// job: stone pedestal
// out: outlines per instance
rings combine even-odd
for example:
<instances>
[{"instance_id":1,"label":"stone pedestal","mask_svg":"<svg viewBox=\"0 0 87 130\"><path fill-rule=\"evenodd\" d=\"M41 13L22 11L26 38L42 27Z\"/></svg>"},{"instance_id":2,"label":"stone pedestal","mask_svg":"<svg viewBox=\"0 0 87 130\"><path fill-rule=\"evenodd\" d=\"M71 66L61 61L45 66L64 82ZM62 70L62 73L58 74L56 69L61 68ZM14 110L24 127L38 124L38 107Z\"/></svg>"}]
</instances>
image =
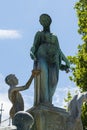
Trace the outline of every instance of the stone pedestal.
<instances>
[{"instance_id":1,"label":"stone pedestal","mask_svg":"<svg viewBox=\"0 0 87 130\"><path fill-rule=\"evenodd\" d=\"M35 107L33 107L26 112L28 112L32 114L34 118L34 124L32 130L68 130L68 129L69 123L69 117L70 119L69 113L65 111L65 109L58 108L56 107L51 106L53 105L49 106L51 105L47 106L42 104L40 105L39 105ZM74 130L69 127L70 128L69 130ZM70 125L71 127L71 124Z\"/></svg>"}]
</instances>

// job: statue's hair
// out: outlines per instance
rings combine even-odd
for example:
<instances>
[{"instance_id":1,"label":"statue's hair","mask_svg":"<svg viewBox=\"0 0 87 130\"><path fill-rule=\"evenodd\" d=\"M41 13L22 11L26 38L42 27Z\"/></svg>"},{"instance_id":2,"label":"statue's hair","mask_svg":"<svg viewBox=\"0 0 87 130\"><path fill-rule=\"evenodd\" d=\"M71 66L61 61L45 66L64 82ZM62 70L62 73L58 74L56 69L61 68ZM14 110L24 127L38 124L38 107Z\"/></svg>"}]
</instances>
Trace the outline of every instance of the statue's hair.
<instances>
[{"instance_id":1,"label":"statue's hair","mask_svg":"<svg viewBox=\"0 0 87 130\"><path fill-rule=\"evenodd\" d=\"M13 74L8 74L10 75L6 76L5 81L8 85L17 85L18 84L18 80L16 76Z\"/></svg>"}]
</instances>

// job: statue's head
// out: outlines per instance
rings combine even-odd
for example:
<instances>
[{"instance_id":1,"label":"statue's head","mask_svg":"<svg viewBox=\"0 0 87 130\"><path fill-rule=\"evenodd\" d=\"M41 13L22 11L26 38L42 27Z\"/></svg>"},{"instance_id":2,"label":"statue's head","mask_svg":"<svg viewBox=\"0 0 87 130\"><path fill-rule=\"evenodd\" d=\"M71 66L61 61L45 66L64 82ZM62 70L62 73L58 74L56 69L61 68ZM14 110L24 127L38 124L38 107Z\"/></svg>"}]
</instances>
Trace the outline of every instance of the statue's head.
<instances>
[{"instance_id":1,"label":"statue's head","mask_svg":"<svg viewBox=\"0 0 87 130\"><path fill-rule=\"evenodd\" d=\"M13 74L8 75L5 79L5 81L8 85L12 86L16 86L18 84L18 80L16 76Z\"/></svg>"},{"instance_id":2,"label":"statue's head","mask_svg":"<svg viewBox=\"0 0 87 130\"><path fill-rule=\"evenodd\" d=\"M47 14L43 14L41 15L39 20L41 25L44 27L49 27L52 21L51 17Z\"/></svg>"},{"instance_id":3,"label":"statue's head","mask_svg":"<svg viewBox=\"0 0 87 130\"><path fill-rule=\"evenodd\" d=\"M34 122L34 119L32 115L26 112L20 111L16 113L13 119L13 126L14 124L17 128L17 130L30 130Z\"/></svg>"}]
</instances>

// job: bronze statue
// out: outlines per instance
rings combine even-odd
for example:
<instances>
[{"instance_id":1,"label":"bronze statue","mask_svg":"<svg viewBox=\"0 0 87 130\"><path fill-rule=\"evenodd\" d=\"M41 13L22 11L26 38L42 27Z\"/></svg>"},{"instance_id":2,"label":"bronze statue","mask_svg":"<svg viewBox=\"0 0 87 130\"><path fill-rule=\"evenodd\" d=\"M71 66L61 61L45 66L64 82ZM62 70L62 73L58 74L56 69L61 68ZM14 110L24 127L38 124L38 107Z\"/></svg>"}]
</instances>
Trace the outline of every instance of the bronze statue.
<instances>
[{"instance_id":1,"label":"bronze statue","mask_svg":"<svg viewBox=\"0 0 87 130\"><path fill-rule=\"evenodd\" d=\"M19 112L17 112L14 117L13 120L13 126L14 124L17 128L17 130L31 130L32 125L34 124L34 120L33 116L29 113L21 111Z\"/></svg>"},{"instance_id":2,"label":"bronze statue","mask_svg":"<svg viewBox=\"0 0 87 130\"><path fill-rule=\"evenodd\" d=\"M8 96L13 105L10 111L10 118L13 118L15 114L19 111L23 111L24 109L24 102L22 96L19 92L20 91L22 91L28 89L32 81L35 76L39 75L40 71L39 70L37 71L33 70L32 73L32 74L28 81L24 86L16 87L17 84L18 86L18 81L17 77L13 74L8 75L5 79L5 81L10 87L10 89L8 91Z\"/></svg>"},{"instance_id":3,"label":"bronze statue","mask_svg":"<svg viewBox=\"0 0 87 130\"><path fill-rule=\"evenodd\" d=\"M50 32L50 25L52 21L51 17L47 14L42 14L40 17L40 23L43 27L43 29L42 31L38 31L35 36L33 46L31 49L30 54L31 57L34 61L34 69L40 69L41 71L39 78L36 78L35 81L35 100L34 98L35 105L39 104L40 103L48 104L52 104L52 98L54 94L57 84L59 76L59 69L64 70L68 73L70 65L67 59L61 50L59 44L57 36ZM62 61L66 62L65 63L65 65L62 64ZM36 92L37 90L38 88L38 92ZM39 85L39 86L37 85L38 83Z\"/></svg>"}]
</instances>

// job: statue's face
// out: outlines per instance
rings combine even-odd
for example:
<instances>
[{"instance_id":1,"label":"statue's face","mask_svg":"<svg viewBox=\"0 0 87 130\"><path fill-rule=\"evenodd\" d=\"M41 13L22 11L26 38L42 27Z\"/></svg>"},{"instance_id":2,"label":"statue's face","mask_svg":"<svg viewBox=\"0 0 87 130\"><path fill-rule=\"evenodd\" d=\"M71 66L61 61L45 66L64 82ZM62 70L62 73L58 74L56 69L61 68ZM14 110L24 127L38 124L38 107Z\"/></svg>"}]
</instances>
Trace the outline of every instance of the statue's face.
<instances>
[{"instance_id":1,"label":"statue's face","mask_svg":"<svg viewBox=\"0 0 87 130\"><path fill-rule=\"evenodd\" d=\"M18 80L15 75L11 74L7 76L6 79L6 83L11 86L16 86L18 84Z\"/></svg>"},{"instance_id":2,"label":"statue's face","mask_svg":"<svg viewBox=\"0 0 87 130\"><path fill-rule=\"evenodd\" d=\"M50 16L47 14L43 14L41 15L39 20L42 26L46 28L47 27L49 27L52 21Z\"/></svg>"}]
</instances>

